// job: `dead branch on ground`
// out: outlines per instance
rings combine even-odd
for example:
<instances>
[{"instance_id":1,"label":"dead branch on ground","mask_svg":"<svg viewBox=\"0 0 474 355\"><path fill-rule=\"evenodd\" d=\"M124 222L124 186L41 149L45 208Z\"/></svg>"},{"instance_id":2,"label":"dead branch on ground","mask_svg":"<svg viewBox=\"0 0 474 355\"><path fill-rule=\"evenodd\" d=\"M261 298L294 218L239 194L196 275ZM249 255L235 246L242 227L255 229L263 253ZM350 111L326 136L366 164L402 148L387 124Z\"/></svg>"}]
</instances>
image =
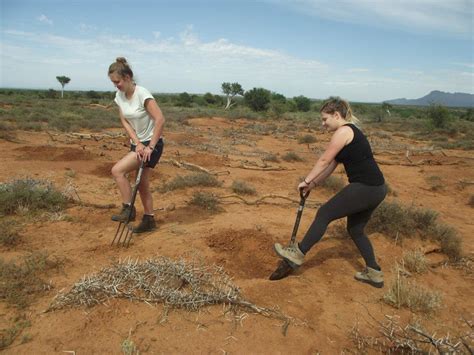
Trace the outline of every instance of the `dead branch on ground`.
<instances>
[{"instance_id":1,"label":"dead branch on ground","mask_svg":"<svg viewBox=\"0 0 474 355\"><path fill-rule=\"evenodd\" d=\"M267 202L264 200L271 199L281 199L289 201L292 203L299 204L300 201L285 196L273 194L268 194L261 197L253 201L247 200L240 196L236 194L230 194L232 195L221 196L217 196L220 200L231 199L237 199L241 201L247 205L259 205L264 204L281 205L281 203L277 203ZM307 207L311 207L315 208L321 206L322 203L308 201L306 203ZM226 202L230 204L235 203L239 203L237 202Z\"/></svg>"}]
</instances>

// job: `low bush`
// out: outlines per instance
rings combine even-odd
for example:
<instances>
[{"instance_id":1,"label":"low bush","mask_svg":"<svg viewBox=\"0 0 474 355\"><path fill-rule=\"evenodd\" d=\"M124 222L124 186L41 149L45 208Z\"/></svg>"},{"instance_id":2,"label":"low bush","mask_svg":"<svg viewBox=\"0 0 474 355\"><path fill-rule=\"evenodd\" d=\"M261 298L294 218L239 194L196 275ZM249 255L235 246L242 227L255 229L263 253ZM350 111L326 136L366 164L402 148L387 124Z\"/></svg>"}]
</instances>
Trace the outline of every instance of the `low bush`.
<instances>
[{"instance_id":1,"label":"low bush","mask_svg":"<svg viewBox=\"0 0 474 355\"><path fill-rule=\"evenodd\" d=\"M417 250L413 251L409 251L403 254L403 264L406 269L411 272L414 273L420 274L426 272L428 268L428 264L425 255L421 252Z\"/></svg>"},{"instance_id":2,"label":"low bush","mask_svg":"<svg viewBox=\"0 0 474 355\"><path fill-rule=\"evenodd\" d=\"M203 172L195 173L185 176L177 176L170 181L166 183L159 188L160 191L163 192L171 191L188 187L204 186L205 187L217 187L221 185L221 182L217 180L216 176Z\"/></svg>"},{"instance_id":3,"label":"low bush","mask_svg":"<svg viewBox=\"0 0 474 355\"><path fill-rule=\"evenodd\" d=\"M11 220L1 219L0 222L0 245L6 246L8 247L13 246L19 243L20 239L20 237L18 233L18 228L17 224L13 221Z\"/></svg>"},{"instance_id":4,"label":"low bush","mask_svg":"<svg viewBox=\"0 0 474 355\"><path fill-rule=\"evenodd\" d=\"M14 261L7 262L0 258L0 300L4 300L9 304L22 308L28 306L35 296L49 289L51 285L42 280L41 276L45 271L59 267L60 261L49 259L47 254L40 252L35 252L24 257L22 262L18 263Z\"/></svg>"},{"instance_id":5,"label":"low bush","mask_svg":"<svg viewBox=\"0 0 474 355\"><path fill-rule=\"evenodd\" d=\"M231 188L234 193L241 195L255 195L257 190L253 187L247 184L246 182L238 180L234 180L232 184Z\"/></svg>"},{"instance_id":6,"label":"low bush","mask_svg":"<svg viewBox=\"0 0 474 355\"><path fill-rule=\"evenodd\" d=\"M297 139L298 143L301 144L309 144L314 143L317 141L315 137L313 135L307 134L306 135L300 136Z\"/></svg>"},{"instance_id":7,"label":"low bush","mask_svg":"<svg viewBox=\"0 0 474 355\"><path fill-rule=\"evenodd\" d=\"M345 183L343 179L339 177L332 175L328 177L319 185L324 188L333 192L337 192L341 190L345 185Z\"/></svg>"},{"instance_id":8,"label":"low bush","mask_svg":"<svg viewBox=\"0 0 474 355\"><path fill-rule=\"evenodd\" d=\"M204 192L199 191L194 193L191 201L190 202L191 205L193 205L201 207L209 211L216 212L221 210L220 205L219 207L220 202L218 198L214 195L210 193Z\"/></svg>"},{"instance_id":9,"label":"low bush","mask_svg":"<svg viewBox=\"0 0 474 355\"><path fill-rule=\"evenodd\" d=\"M423 239L427 239L436 241L440 243L442 252L449 256L450 260L456 260L461 258L462 250L462 241L456 230L451 227L437 221L438 213L429 209L423 209L412 206L407 207L402 205L397 202L383 202L375 211L367 226L368 233L375 232L382 233L392 238L401 240L405 237L413 237L417 236Z\"/></svg>"},{"instance_id":10,"label":"low bush","mask_svg":"<svg viewBox=\"0 0 474 355\"><path fill-rule=\"evenodd\" d=\"M391 284L387 293L383 297L384 302L397 308L406 307L413 311L417 311L429 314L431 314L439 308L441 304L441 296L438 292L427 290L413 282L410 282L403 278L399 278Z\"/></svg>"},{"instance_id":11,"label":"low bush","mask_svg":"<svg viewBox=\"0 0 474 355\"><path fill-rule=\"evenodd\" d=\"M300 162L304 161L304 159L300 157L297 153L293 152L289 151L291 152L287 152L285 155L284 154L282 158L284 161L291 162Z\"/></svg>"},{"instance_id":12,"label":"low bush","mask_svg":"<svg viewBox=\"0 0 474 355\"><path fill-rule=\"evenodd\" d=\"M8 183L0 184L0 215L14 214L20 210L36 212L37 210L58 211L66 207L67 199L62 193L55 189L51 182L42 180L27 179L14 180Z\"/></svg>"}]
</instances>

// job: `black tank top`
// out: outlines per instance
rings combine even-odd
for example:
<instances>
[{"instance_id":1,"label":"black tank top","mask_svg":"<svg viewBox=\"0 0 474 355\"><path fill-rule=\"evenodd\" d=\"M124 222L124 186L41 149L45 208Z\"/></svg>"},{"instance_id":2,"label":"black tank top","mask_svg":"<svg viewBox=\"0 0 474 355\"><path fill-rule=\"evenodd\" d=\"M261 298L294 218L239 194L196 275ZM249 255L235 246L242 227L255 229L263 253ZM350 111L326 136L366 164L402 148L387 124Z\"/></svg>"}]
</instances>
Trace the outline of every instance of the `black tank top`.
<instances>
[{"instance_id":1,"label":"black tank top","mask_svg":"<svg viewBox=\"0 0 474 355\"><path fill-rule=\"evenodd\" d=\"M364 134L353 124L345 124L353 130L354 134L353 140L347 145L336 155L335 160L339 163L343 164L350 183L357 182L373 186L378 186L384 184L384 177L375 160L369 143Z\"/></svg>"}]
</instances>

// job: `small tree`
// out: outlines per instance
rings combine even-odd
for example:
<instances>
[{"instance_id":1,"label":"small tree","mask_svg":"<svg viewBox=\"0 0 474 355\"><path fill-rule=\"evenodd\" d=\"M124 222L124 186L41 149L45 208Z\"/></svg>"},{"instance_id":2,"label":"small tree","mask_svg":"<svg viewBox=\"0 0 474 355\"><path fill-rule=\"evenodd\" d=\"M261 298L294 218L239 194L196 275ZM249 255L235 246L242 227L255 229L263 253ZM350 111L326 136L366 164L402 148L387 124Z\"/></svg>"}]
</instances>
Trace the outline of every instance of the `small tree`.
<instances>
[{"instance_id":1,"label":"small tree","mask_svg":"<svg viewBox=\"0 0 474 355\"><path fill-rule=\"evenodd\" d=\"M438 104L433 104L429 107L428 112L428 116L430 120L434 127L438 128L442 128L446 127L449 119L449 113L447 109L443 106Z\"/></svg>"},{"instance_id":2,"label":"small tree","mask_svg":"<svg viewBox=\"0 0 474 355\"><path fill-rule=\"evenodd\" d=\"M193 99L187 92L182 92L184 93L179 94L178 99L177 106L188 107L192 105Z\"/></svg>"},{"instance_id":3,"label":"small tree","mask_svg":"<svg viewBox=\"0 0 474 355\"><path fill-rule=\"evenodd\" d=\"M235 83L224 82L223 84L222 82L222 90L224 94L225 94L227 98L227 102L225 108L226 110L236 103L232 103L232 99L237 95L244 95L244 91L242 87L239 83L235 82Z\"/></svg>"},{"instance_id":4,"label":"small tree","mask_svg":"<svg viewBox=\"0 0 474 355\"><path fill-rule=\"evenodd\" d=\"M69 77L63 76L57 76L56 78L60 83L62 87L61 96L61 98L63 98L64 86L69 83L71 79Z\"/></svg>"},{"instance_id":5,"label":"small tree","mask_svg":"<svg viewBox=\"0 0 474 355\"><path fill-rule=\"evenodd\" d=\"M308 98L304 96L300 95L301 96L294 97L293 100L295 101L298 111L307 112L311 109L311 100Z\"/></svg>"},{"instance_id":6,"label":"small tree","mask_svg":"<svg viewBox=\"0 0 474 355\"><path fill-rule=\"evenodd\" d=\"M271 95L270 91L263 88L253 88L252 90L245 92L244 99L246 103L252 110L257 111L263 111L267 110L270 102Z\"/></svg>"}]
</instances>

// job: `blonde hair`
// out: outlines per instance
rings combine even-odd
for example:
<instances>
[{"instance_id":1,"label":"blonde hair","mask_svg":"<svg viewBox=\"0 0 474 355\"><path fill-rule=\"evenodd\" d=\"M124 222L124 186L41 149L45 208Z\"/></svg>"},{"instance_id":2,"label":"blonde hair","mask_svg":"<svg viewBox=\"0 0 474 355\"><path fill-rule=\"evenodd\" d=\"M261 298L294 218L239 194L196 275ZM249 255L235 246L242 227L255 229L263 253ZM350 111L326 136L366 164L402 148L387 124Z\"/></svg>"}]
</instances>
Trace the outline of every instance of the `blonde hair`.
<instances>
[{"instance_id":1,"label":"blonde hair","mask_svg":"<svg viewBox=\"0 0 474 355\"><path fill-rule=\"evenodd\" d=\"M126 59L127 58L121 57L117 57L115 62L110 65L109 67L108 74L116 73L120 75L122 77L126 77L124 76L129 75L132 80L133 78L133 72L131 68Z\"/></svg>"},{"instance_id":2,"label":"blonde hair","mask_svg":"<svg viewBox=\"0 0 474 355\"><path fill-rule=\"evenodd\" d=\"M342 99L339 97L331 97L323 103L320 109L320 113L335 114L333 113L338 112L341 116L343 118L348 122L358 125L360 124L360 120L355 116L353 115L352 110L350 105L347 101Z\"/></svg>"}]
</instances>

